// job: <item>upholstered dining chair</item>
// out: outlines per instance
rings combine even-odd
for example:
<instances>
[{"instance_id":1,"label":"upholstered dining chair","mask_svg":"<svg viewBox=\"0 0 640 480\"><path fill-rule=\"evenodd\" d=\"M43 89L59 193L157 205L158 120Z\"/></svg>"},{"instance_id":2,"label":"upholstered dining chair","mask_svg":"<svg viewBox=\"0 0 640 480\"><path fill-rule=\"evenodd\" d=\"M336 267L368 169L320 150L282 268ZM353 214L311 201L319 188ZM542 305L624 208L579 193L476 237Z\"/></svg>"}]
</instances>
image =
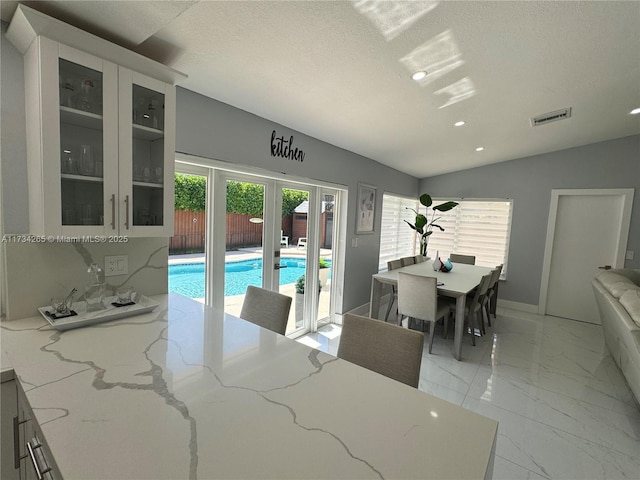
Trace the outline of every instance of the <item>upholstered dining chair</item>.
<instances>
[{"instance_id":1,"label":"upholstered dining chair","mask_svg":"<svg viewBox=\"0 0 640 480\"><path fill-rule=\"evenodd\" d=\"M405 266L412 265L416 263L415 258L414 256L407 256L409 257L404 257L400 259L403 267Z\"/></svg>"},{"instance_id":2,"label":"upholstered dining chair","mask_svg":"<svg viewBox=\"0 0 640 480\"><path fill-rule=\"evenodd\" d=\"M398 277L398 324L401 325L403 317L408 317L408 328L412 319L419 320L430 323L429 338L429 345L428 350L431 355L436 321L443 317L446 325L451 308L451 299L444 297L439 297L437 293L437 281L435 277L428 277L399 272Z\"/></svg>"},{"instance_id":3,"label":"upholstered dining chair","mask_svg":"<svg viewBox=\"0 0 640 480\"><path fill-rule=\"evenodd\" d=\"M424 340L424 335L420 332L410 330L363 316L348 313L343 316L343 323L337 355L338 357L380 374L416 388L418 387Z\"/></svg>"},{"instance_id":4,"label":"upholstered dining chair","mask_svg":"<svg viewBox=\"0 0 640 480\"><path fill-rule=\"evenodd\" d=\"M459 263L466 264L475 265L475 263L476 257L472 255L466 255L451 253L449 257L450 261L454 263Z\"/></svg>"},{"instance_id":5,"label":"upholstered dining chair","mask_svg":"<svg viewBox=\"0 0 640 480\"><path fill-rule=\"evenodd\" d=\"M280 334L285 334L288 321L292 298L277 292L250 285L247 288L240 315L241 318Z\"/></svg>"},{"instance_id":6,"label":"upholstered dining chair","mask_svg":"<svg viewBox=\"0 0 640 480\"><path fill-rule=\"evenodd\" d=\"M426 257L422 255L419 254L414 256L414 260L416 264L421 263L425 261L426 261Z\"/></svg>"},{"instance_id":7,"label":"upholstered dining chair","mask_svg":"<svg viewBox=\"0 0 640 480\"><path fill-rule=\"evenodd\" d=\"M492 272L492 277L488 289L485 302L486 314L487 312L488 325L491 326L490 316L492 313L495 319L496 317L496 311L497 297L500 277L503 266L503 264L499 264Z\"/></svg>"},{"instance_id":8,"label":"upholstered dining chair","mask_svg":"<svg viewBox=\"0 0 640 480\"><path fill-rule=\"evenodd\" d=\"M397 286L392 284L392 292L391 297L389 301L387 311L385 317L385 322L388 321L388 318L393 305L395 302L397 305ZM387 261L388 271L394 270L402 267L402 263L400 259L396 259L398 260ZM396 312L397 315L397 309Z\"/></svg>"},{"instance_id":9,"label":"upholstered dining chair","mask_svg":"<svg viewBox=\"0 0 640 480\"><path fill-rule=\"evenodd\" d=\"M469 327L472 340L472 345L476 346L475 337L476 325L481 336L484 334L484 324L482 316L484 315L484 299L487 293L489 284L491 279L492 274L491 272L482 277L478 287L466 298L464 316L465 322ZM455 302L451 304L451 310L455 312ZM448 334L448 327L445 327L445 339Z\"/></svg>"}]
</instances>

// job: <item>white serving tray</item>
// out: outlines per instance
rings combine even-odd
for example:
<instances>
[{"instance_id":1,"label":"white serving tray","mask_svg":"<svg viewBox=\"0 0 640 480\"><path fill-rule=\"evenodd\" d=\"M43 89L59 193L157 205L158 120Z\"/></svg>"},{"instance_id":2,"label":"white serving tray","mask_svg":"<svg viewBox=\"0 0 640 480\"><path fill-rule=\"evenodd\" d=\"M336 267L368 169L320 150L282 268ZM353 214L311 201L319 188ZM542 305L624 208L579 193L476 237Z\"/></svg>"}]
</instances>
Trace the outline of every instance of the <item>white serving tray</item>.
<instances>
[{"instance_id":1,"label":"white serving tray","mask_svg":"<svg viewBox=\"0 0 640 480\"><path fill-rule=\"evenodd\" d=\"M117 300L117 296L105 297L104 304L106 308L104 310L87 312L86 309L86 302L82 301L73 303L71 310L75 311L77 315L63 318L55 320L45 313L53 311L52 306L39 307L38 310L51 326L58 330L66 330L81 327L136 315L149 312L156 308L159 304L153 300L135 292L132 297L136 303L132 305L120 307L116 307L111 304Z\"/></svg>"}]
</instances>

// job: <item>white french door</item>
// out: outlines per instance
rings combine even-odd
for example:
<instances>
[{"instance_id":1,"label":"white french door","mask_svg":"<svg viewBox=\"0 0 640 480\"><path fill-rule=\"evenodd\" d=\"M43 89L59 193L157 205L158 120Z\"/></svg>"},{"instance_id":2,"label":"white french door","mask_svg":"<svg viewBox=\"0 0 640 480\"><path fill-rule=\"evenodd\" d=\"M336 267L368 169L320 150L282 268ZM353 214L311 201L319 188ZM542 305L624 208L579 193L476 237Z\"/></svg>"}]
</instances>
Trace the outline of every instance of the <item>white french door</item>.
<instances>
[{"instance_id":1,"label":"white french door","mask_svg":"<svg viewBox=\"0 0 640 480\"><path fill-rule=\"evenodd\" d=\"M317 186L280 180L257 175L211 169L209 176L207 250L207 283L205 301L208 305L223 306L228 313L239 315L242 307L244 282L282 293L293 298L286 334L295 337L316 329L319 319L325 322L329 321L332 307L331 282L320 279L319 269L320 257L333 268L332 247L334 242L333 213L338 196L337 191ZM244 192L248 195L247 202L252 202L252 214L244 217L231 214L229 191L235 189ZM260 206L255 204L257 198L263 198ZM245 222L240 225L231 226L231 222ZM325 212L331 202L330 215ZM237 279L240 270L242 280ZM332 202L324 200L332 197Z\"/></svg>"}]
</instances>

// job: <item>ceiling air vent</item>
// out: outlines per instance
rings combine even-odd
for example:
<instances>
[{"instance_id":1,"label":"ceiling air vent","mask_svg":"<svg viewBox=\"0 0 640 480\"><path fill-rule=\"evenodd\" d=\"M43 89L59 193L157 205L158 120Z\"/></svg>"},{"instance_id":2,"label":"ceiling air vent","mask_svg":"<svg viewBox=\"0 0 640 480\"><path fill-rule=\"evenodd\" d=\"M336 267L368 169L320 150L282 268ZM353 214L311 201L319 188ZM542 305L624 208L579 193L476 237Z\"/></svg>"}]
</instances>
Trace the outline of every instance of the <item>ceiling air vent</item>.
<instances>
[{"instance_id":1,"label":"ceiling air vent","mask_svg":"<svg viewBox=\"0 0 640 480\"><path fill-rule=\"evenodd\" d=\"M533 127L564 119L571 117L571 107L543 114L536 117L530 118L531 126Z\"/></svg>"}]
</instances>

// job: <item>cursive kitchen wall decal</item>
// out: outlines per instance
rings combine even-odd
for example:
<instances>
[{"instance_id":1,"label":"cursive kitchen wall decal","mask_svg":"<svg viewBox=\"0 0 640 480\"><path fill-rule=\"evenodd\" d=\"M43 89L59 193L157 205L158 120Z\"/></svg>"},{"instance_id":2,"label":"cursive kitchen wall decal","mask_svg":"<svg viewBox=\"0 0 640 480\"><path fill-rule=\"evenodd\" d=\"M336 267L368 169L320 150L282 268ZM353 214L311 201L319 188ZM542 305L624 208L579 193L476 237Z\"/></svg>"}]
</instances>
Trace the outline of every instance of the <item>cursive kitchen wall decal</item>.
<instances>
[{"instance_id":1,"label":"cursive kitchen wall decal","mask_svg":"<svg viewBox=\"0 0 640 480\"><path fill-rule=\"evenodd\" d=\"M276 137L276 131L274 129L271 135L271 141L270 148L272 157L278 157L287 158L293 161L302 162L304 161L305 153L303 150L293 147L293 135L289 139L285 139L284 136Z\"/></svg>"}]
</instances>

